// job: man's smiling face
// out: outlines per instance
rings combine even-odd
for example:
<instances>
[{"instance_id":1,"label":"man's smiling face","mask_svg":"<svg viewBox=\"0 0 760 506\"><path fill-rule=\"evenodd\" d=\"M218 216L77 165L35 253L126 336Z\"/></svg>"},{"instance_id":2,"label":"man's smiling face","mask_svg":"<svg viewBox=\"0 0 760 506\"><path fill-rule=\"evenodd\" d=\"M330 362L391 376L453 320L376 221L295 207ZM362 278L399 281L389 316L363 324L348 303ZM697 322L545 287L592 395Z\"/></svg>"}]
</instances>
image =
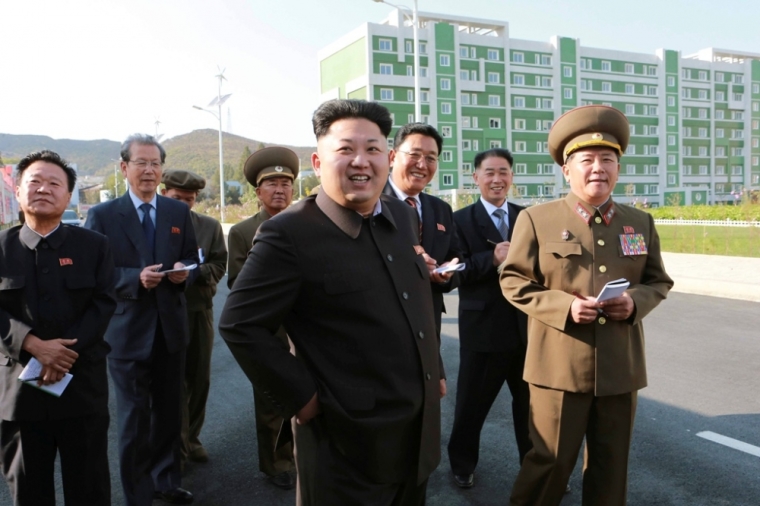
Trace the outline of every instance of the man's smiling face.
<instances>
[{"instance_id":1,"label":"man's smiling face","mask_svg":"<svg viewBox=\"0 0 760 506\"><path fill-rule=\"evenodd\" d=\"M570 156L562 168L566 181L570 183L571 190L574 194L589 204L596 206L605 203L613 191L619 175L620 166L617 153L613 149L607 148L592 147L578 150Z\"/></svg>"}]
</instances>

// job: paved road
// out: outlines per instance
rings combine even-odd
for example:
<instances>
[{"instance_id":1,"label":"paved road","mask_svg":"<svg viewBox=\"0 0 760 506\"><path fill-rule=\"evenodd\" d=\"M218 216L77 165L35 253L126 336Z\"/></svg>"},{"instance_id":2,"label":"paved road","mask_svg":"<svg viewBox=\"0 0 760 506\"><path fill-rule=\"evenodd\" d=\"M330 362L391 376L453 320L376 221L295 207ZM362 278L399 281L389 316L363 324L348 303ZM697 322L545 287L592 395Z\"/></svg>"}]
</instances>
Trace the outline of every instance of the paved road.
<instances>
[{"instance_id":1,"label":"paved road","mask_svg":"<svg viewBox=\"0 0 760 506\"><path fill-rule=\"evenodd\" d=\"M646 320L650 387L641 392L630 465L629 506L671 505L676 506L757 506L760 502L760 457L698 437L697 433L710 431L760 448L760 396L758 386L760 355L760 303L675 293ZM258 471L253 423L252 390L221 338L217 337L213 356L212 391L202 439L212 458L208 464L189 464L183 485L195 493L197 505L219 506L236 505L293 506L294 492L284 492L269 485ZM464 492L451 483L445 449L452 424L458 356L456 317L444 317L443 352L449 378L449 394L442 404L442 464L429 480L429 506L506 505L509 491L518 470L507 388L502 392L484 427L481 460L476 475L476 487ZM112 423L110 449L114 505L123 505L116 458L115 427ZM580 460L571 480L573 492L564 499L562 506L580 506ZM451 315L456 315L457 297L449 294L446 303ZM217 316L228 290L220 285L216 308ZM10 504L6 488L0 485L0 505Z\"/></svg>"}]
</instances>

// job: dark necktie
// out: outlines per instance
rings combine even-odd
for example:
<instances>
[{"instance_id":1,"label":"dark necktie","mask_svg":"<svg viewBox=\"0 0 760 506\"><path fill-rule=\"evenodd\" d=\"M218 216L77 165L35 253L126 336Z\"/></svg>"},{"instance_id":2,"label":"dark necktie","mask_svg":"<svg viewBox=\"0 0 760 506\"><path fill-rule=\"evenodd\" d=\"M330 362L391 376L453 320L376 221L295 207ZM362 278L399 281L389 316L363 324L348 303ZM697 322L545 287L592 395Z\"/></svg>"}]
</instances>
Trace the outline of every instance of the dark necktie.
<instances>
[{"instance_id":1,"label":"dark necktie","mask_svg":"<svg viewBox=\"0 0 760 506\"><path fill-rule=\"evenodd\" d=\"M406 197L405 202L413 208L418 215L419 229L418 234L418 238L421 245L422 242L422 221L419 212L417 211L418 205L416 199L412 197Z\"/></svg>"},{"instance_id":2,"label":"dark necktie","mask_svg":"<svg viewBox=\"0 0 760 506\"><path fill-rule=\"evenodd\" d=\"M142 227L148 246L152 258L154 254L155 236L155 226L150 216L150 211L152 208L151 204L143 203L140 207L144 214L142 222Z\"/></svg>"},{"instance_id":3,"label":"dark necktie","mask_svg":"<svg viewBox=\"0 0 760 506\"><path fill-rule=\"evenodd\" d=\"M504 241L506 241L508 237L509 228L508 224L506 220L506 211L502 209L497 209L492 213L497 216L498 220L497 224L497 228Z\"/></svg>"}]
</instances>

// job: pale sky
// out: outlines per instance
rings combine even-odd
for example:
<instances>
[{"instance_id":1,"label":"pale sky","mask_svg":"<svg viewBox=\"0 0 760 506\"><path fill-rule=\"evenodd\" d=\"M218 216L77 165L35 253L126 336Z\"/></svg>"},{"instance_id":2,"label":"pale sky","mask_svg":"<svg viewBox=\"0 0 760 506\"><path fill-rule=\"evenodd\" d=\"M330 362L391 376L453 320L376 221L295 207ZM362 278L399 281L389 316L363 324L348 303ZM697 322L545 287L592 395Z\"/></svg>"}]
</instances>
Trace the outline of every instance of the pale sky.
<instances>
[{"instance_id":1,"label":"pale sky","mask_svg":"<svg viewBox=\"0 0 760 506\"><path fill-rule=\"evenodd\" d=\"M268 143L315 145L309 119L319 100L317 51L365 22L381 22L393 8L366 0L1 0L0 5L0 133L48 135L54 138L123 140L131 132L155 133L155 119L160 119L159 132L166 138L203 128L217 129L217 120L209 114L192 109L192 105L206 106L217 94L217 65L226 70L223 93L233 93L227 103L231 124L227 126L228 110L223 109L224 130ZM653 54L659 48L680 50L686 55L708 46L760 53L760 2L753 0L653 0L592 2L575 0L417 0L420 11L508 21L512 38L547 41L555 34L581 39L581 45ZM413 0L399 0L410 6Z\"/></svg>"}]
</instances>

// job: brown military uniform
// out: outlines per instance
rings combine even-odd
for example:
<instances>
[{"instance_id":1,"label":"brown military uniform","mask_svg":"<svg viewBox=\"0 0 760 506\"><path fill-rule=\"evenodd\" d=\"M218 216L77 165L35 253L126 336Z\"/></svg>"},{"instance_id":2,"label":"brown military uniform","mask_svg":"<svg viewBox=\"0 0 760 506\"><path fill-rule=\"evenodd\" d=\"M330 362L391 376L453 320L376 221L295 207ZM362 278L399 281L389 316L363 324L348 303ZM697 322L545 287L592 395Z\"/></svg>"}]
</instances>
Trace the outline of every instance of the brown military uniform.
<instances>
[{"instance_id":1,"label":"brown military uniform","mask_svg":"<svg viewBox=\"0 0 760 506\"><path fill-rule=\"evenodd\" d=\"M614 203L611 198L597 209L572 193L564 199L529 208L519 215L512 238L514 246L510 249L500 280L503 293L510 302L529 316L528 344L523 378L530 384L531 403L530 434L534 448L527 455L513 488L510 505L559 505L585 436L586 442L583 494L583 504L624 505L626 501L628 455L636 405L636 392L647 385L642 321L666 296L673 284L663 267L659 240L651 215L631 207ZM626 320L614 320L601 315L589 324L575 324L570 316L575 292L595 298L606 283L625 277L631 283L627 292L634 304L633 314ZM574 139L580 147L608 147L618 141L591 129L580 140ZM618 131L627 130L627 120L617 126ZM566 153L559 155L558 164L565 161Z\"/></svg>"}]
</instances>

